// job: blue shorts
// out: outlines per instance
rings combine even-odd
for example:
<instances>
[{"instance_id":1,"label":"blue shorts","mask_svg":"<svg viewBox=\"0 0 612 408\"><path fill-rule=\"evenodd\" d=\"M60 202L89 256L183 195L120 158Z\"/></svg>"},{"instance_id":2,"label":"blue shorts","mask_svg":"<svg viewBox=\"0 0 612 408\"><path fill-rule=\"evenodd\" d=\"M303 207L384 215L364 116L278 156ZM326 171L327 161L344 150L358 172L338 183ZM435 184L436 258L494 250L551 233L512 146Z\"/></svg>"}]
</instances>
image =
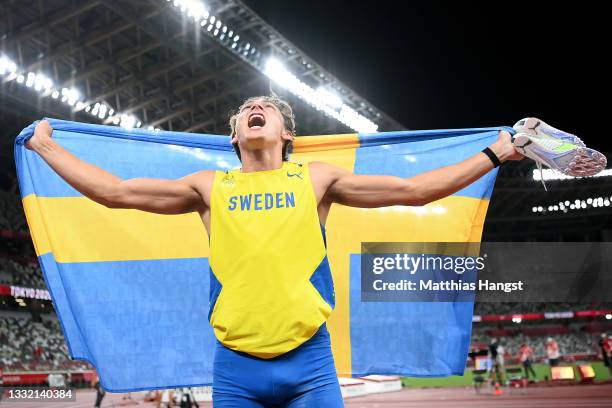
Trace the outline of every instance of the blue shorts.
<instances>
[{"instance_id":1,"label":"blue shorts","mask_svg":"<svg viewBox=\"0 0 612 408\"><path fill-rule=\"evenodd\" d=\"M290 408L322 407L331 408L344 407L331 349L330 335L324 323L314 336L296 349L272 359L262 359L227 348L217 341L214 360L213 379L213 404L215 408L285 407Z\"/></svg>"}]
</instances>

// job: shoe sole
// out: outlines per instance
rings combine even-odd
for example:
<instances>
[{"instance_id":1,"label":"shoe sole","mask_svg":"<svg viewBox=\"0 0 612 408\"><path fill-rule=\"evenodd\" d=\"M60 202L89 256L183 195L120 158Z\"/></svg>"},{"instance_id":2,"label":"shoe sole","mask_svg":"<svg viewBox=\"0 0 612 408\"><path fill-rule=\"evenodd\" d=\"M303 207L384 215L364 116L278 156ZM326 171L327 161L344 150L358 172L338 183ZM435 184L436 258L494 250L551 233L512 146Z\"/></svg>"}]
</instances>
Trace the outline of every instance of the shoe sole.
<instances>
[{"instance_id":1,"label":"shoe sole","mask_svg":"<svg viewBox=\"0 0 612 408\"><path fill-rule=\"evenodd\" d=\"M607 160L603 154L593 149L587 147L575 136L558 130L553 128L555 132L561 132L568 137L572 137L576 139L577 148L570 151L563 155L560 155L552 159L542 158L531 152L528 147L532 142L529 135L537 136L546 135L550 136L550 134L542 131L544 126L542 122L535 118L528 118L523 123L519 122L521 128L520 133L515 136L514 141L515 146L527 156L535 160L535 156L545 165L566 175L574 177L586 177L595 175L606 168Z\"/></svg>"}]
</instances>

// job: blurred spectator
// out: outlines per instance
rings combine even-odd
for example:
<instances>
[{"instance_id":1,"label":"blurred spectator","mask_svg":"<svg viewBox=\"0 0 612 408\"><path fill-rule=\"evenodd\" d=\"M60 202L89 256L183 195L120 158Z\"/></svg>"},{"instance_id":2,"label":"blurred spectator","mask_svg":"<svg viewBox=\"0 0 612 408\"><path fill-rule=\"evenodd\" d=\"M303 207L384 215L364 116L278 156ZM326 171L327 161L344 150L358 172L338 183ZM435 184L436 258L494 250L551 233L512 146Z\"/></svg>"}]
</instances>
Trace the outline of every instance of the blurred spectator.
<instances>
[{"instance_id":1,"label":"blurred spectator","mask_svg":"<svg viewBox=\"0 0 612 408\"><path fill-rule=\"evenodd\" d=\"M475 303L474 312L475 315L505 315L523 313L561 312L568 311L603 309L612 309L612 303L608 302L584 303L543 302L503 303L481 302L483 303Z\"/></svg>"},{"instance_id":2,"label":"blurred spectator","mask_svg":"<svg viewBox=\"0 0 612 408\"><path fill-rule=\"evenodd\" d=\"M612 375L612 336L605 333L601 333L601 338L598 343L601 353L604 364Z\"/></svg>"},{"instance_id":3,"label":"blurred spectator","mask_svg":"<svg viewBox=\"0 0 612 408\"><path fill-rule=\"evenodd\" d=\"M21 232L27 232L28 229L21 202L20 196L14 192L8 192L0 189L0 230L7 230Z\"/></svg>"},{"instance_id":4,"label":"blurred spectator","mask_svg":"<svg viewBox=\"0 0 612 408\"><path fill-rule=\"evenodd\" d=\"M597 342L599 335L595 336L591 334L579 331L572 331L566 334L556 335L556 339L560 348L563 349L565 354L580 355L591 355L595 356L600 354ZM514 358L518 355L522 344L529 344L533 350L532 361L536 362L547 359L545 342L534 341L539 337L527 336L519 332L518 334L503 337L507 358ZM472 343L484 345L487 344L489 336L485 333L491 328L483 327L474 327L472 334Z\"/></svg>"},{"instance_id":5,"label":"blurred spectator","mask_svg":"<svg viewBox=\"0 0 612 408\"><path fill-rule=\"evenodd\" d=\"M558 343L551 337L549 337L546 342L546 351L549 365L552 367L559 365L560 352Z\"/></svg>"},{"instance_id":6,"label":"blurred spectator","mask_svg":"<svg viewBox=\"0 0 612 408\"><path fill-rule=\"evenodd\" d=\"M21 318L9 317L0 317L0 369L13 371L26 369L31 370L70 369L90 369L89 364L81 361L73 361L69 359L68 352L63 335L57 320L43 320L39 322L34 322L28 317ZM37 354L37 347L43 351Z\"/></svg>"},{"instance_id":7,"label":"blurred spectator","mask_svg":"<svg viewBox=\"0 0 612 408\"><path fill-rule=\"evenodd\" d=\"M0 258L0 283L16 286L34 288L46 288L46 284L43 277L41 269L37 263L23 264L17 262L10 259Z\"/></svg>"}]
</instances>

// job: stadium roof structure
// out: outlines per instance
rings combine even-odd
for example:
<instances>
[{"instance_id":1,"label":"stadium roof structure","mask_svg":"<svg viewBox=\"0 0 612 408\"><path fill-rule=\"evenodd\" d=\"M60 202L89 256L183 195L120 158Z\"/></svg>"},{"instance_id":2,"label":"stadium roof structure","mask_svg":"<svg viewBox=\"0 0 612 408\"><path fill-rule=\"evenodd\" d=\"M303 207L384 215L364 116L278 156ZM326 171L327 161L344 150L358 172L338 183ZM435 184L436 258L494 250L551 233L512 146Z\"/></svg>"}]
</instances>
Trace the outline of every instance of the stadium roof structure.
<instances>
[{"instance_id":1,"label":"stadium roof structure","mask_svg":"<svg viewBox=\"0 0 612 408\"><path fill-rule=\"evenodd\" d=\"M34 113L88 122L218 134L227 133L228 112L247 97L270 92L270 82L274 92L288 98L294 105L300 134L348 133L358 130L383 130L402 129L402 125L361 97L324 69L239 1L149 0L50 0L40 1L7 0L0 2L0 43L4 61L0 66L3 110ZM279 78L278 71L267 72L271 56L294 78L312 89L310 93L301 93ZM332 99L327 105L343 104L346 112L322 110L326 96ZM359 128L356 118L371 126Z\"/></svg>"}]
</instances>

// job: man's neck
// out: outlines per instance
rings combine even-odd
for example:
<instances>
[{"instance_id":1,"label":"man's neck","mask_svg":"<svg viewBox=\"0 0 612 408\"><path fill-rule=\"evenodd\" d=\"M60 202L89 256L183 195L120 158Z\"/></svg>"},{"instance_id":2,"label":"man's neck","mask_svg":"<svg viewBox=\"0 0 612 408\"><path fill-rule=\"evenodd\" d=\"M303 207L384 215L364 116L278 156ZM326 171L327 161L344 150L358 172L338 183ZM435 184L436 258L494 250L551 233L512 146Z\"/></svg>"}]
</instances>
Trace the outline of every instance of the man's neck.
<instances>
[{"instance_id":1,"label":"man's neck","mask_svg":"<svg viewBox=\"0 0 612 408\"><path fill-rule=\"evenodd\" d=\"M243 173L278 169L282 167L283 162L279 154L277 153L273 155L271 154L266 154L266 152L257 153L245 152L241 157L242 166L241 167L241 171Z\"/></svg>"}]
</instances>

